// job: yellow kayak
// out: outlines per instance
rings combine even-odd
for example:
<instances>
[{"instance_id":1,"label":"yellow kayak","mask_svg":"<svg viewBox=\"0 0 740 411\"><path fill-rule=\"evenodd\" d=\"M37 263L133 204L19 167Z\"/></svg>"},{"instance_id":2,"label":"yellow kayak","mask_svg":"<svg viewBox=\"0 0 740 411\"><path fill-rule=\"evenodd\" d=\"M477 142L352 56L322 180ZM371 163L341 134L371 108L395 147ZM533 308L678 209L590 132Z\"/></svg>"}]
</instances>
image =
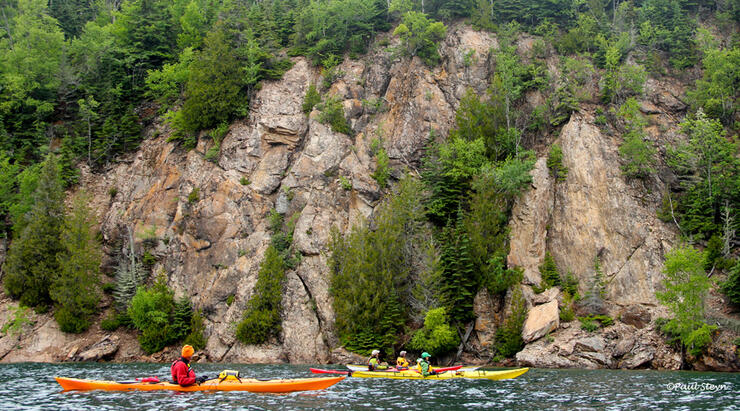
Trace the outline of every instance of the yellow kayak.
<instances>
[{"instance_id":1,"label":"yellow kayak","mask_svg":"<svg viewBox=\"0 0 740 411\"><path fill-rule=\"evenodd\" d=\"M337 383L347 377L340 377L262 380L243 378L239 381L235 380L225 380L213 379L197 384L185 387L167 382L149 383L133 381L129 382L103 381L59 377L55 378L65 391L72 390L91 390L124 391L138 390L147 391L165 390L190 392L197 391L241 391L275 393L284 393L288 392L325 389Z\"/></svg>"},{"instance_id":2,"label":"yellow kayak","mask_svg":"<svg viewBox=\"0 0 740 411\"><path fill-rule=\"evenodd\" d=\"M401 372L368 371L353 371L351 377L368 378L412 379L417 380L443 380L460 378L473 379L485 379L494 380L513 379L527 372L530 368L521 368L517 369L494 371L447 371L437 375L432 375L425 377L416 372L403 371Z\"/></svg>"}]
</instances>

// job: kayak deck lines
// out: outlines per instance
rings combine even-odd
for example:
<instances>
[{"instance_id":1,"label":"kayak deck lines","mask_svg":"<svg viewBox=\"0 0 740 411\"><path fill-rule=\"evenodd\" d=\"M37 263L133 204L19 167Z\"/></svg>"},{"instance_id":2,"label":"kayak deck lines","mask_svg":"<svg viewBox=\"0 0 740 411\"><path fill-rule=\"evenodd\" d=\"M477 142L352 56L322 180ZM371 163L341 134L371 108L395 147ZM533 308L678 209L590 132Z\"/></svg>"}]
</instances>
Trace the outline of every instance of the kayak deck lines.
<instances>
[{"instance_id":1,"label":"kayak deck lines","mask_svg":"<svg viewBox=\"0 0 740 411\"><path fill-rule=\"evenodd\" d=\"M299 391L320 390L327 388L346 378L344 375L337 377L324 377L308 378L263 380L242 378L241 381L235 380L227 380L211 379L199 384L184 387L168 382L153 383L149 382L128 382L106 381L59 377L54 377L65 391L103 390L110 391L152 391L163 390L187 392L204 391L240 391L274 393L283 393Z\"/></svg>"}]
</instances>

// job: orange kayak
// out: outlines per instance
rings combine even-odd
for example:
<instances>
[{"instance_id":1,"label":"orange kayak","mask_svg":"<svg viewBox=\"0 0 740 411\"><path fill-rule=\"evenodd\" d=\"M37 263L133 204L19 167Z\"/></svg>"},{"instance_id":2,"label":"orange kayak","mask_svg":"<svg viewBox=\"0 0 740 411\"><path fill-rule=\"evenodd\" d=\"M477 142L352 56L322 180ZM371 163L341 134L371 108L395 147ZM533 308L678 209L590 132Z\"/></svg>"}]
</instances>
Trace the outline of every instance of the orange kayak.
<instances>
[{"instance_id":1,"label":"orange kayak","mask_svg":"<svg viewBox=\"0 0 740 411\"><path fill-rule=\"evenodd\" d=\"M239 381L235 380L227 380L211 379L200 384L184 387L169 382L145 383L137 381L129 382L104 381L59 377L54 377L65 391L74 390L96 390L121 391L140 390L144 391L165 390L188 392L201 391L242 391L272 393L284 393L288 392L325 389L337 383L347 377L285 379L263 380L243 378Z\"/></svg>"}]
</instances>

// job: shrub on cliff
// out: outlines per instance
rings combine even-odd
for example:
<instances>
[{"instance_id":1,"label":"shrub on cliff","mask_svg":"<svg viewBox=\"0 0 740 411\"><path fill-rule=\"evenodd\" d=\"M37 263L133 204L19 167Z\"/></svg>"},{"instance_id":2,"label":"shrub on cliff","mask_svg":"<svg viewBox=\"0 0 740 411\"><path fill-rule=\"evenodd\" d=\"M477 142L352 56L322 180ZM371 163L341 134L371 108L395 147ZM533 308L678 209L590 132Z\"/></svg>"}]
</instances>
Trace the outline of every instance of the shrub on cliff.
<instances>
[{"instance_id":1,"label":"shrub on cliff","mask_svg":"<svg viewBox=\"0 0 740 411\"><path fill-rule=\"evenodd\" d=\"M624 162L621 167L623 174L629 178L646 178L654 172L655 157L656 151L645 139L645 135L644 128L648 123L639 111L639 104L635 98L631 97L618 109L618 115L624 119L626 128L624 136L624 141L619 148L619 152Z\"/></svg>"},{"instance_id":2,"label":"shrub on cliff","mask_svg":"<svg viewBox=\"0 0 740 411\"><path fill-rule=\"evenodd\" d=\"M663 282L666 291L656 293L658 300L668 307L674 318L666 322L662 329L673 336L693 355L698 355L711 340L711 332L718 327L709 325L704 322L704 300L711 285L703 267L704 259L701 252L690 246L678 246L666 254L665 267L663 271L666 276Z\"/></svg>"},{"instance_id":3,"label":"shrub on cliff","mask_svg":"<svg viewBox=\"0 0 740 411\"><path fill-rule=\"evenodd\" d=\"M282 299L282 288L285 275L285 267L284 262L275 246L271 245L266 250L264 259L261 264L253 294L247 303L246 310L236 329L236 337L244 344L263 344L272 336L277 335L281 329L280 322L280 306Z\"/></svg>"},{"instance_id":4,"label":"shrub on cliff","mask_svg":"<svg viewBox=\"0 0 740 411\"><path fill-rule=\"evenodd\" d=\"M335 132L341 133L349 135L352 133L350 126L345 116L344 109L341 100L335 97L329 97L325 102L318 105L317 107L321 112L318 119L321 123L330 125L331 129Z\"/></svg>"},{"instance_id":5,"label":"shrub on cliff","mask_svg":"<svg viewBox=\"0 0 740 411\"><path fill-rule=\"evenodd\" d=\"M408 345L412 349L420 351L426 351L435 357L446 353L453 349L459 344L460 340L456 330L449 324L445 308L441 307L429 310L426 314L424 321L424 327L416 331Z\"/></svg>"},{"instance_id":6,"label":"shrub on cliff","mask_svg":"<svg viewBox=\"0 0 740 411\"><path fill-rule=\"evenodd\" d=\"M539 266L539 271L542 277L542 280L547 286L552 287L561 285L561 275L556 265L552 256L549 252L546 252L543 264Z\"/></svg>"},{"instance_id":7,"label":"shrub on cliff","mask_svg":"<svg viewBox=\"0 0 740 411\"><path fill-rule=\"evenodd\" d=\"M428 19L424 13L409 11L404 14L402 18L402 23L398 25L393 34L400 37L402 43L406 54L412 57L419 56L426 65L430 66L434 66L438 64L441 58L438 52L437 47L440 41L444 39L446 32L446 27L443 23Z\"/></svg>"},{"instance_id":8,"label":"shrub on cliff","mask_svg":"<svg viewBox=\"0 0 740 411\"><path fill-rule=\"evenodd\" d=\"M192 309L190 302L186 297L175 302L173 291L166 285L166 277L162 271L153 285L147 288L139 287L128 308L127 313L134 328L141 332L139 340L142 349L149 354L161 351L164 347L182 340L191 333Z\"/></svg>"}]
</instances>

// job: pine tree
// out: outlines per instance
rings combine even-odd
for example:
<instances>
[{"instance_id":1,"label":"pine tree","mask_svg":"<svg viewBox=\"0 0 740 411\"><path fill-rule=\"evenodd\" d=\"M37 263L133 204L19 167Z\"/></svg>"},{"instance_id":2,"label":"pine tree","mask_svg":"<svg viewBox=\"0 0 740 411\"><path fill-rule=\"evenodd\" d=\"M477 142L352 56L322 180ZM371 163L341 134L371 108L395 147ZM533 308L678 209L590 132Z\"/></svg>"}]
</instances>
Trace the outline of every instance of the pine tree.
<instances>
[{"instance_id":1,"label":"pine tree","mask_svg":"<svg viewBox=\"0 0 740 411\"><path fill-rule=\"evenodd\" d=\"M100 246L93 236L92 229L95 223L91 212L88 207L89 197L82 193L75 196L72 209L65 219L62 233L60 238L64 251L56 255L60 271L51 286L50 295L56 306L55 318L64 332L79 333L85 331L90 325L89 316L95 313L99 299L99 270L101 262L101 253Z\"/></svg>"},{"instance_id":2,"label":"pine tree","mask_svg":"<svg viewBox=\"0 0 740 411\"><path fill-rule=\"evenodd\" d=\"M441 258L442 276L442 289L443 299L452 322L463 323L474 319L473 306L473 298L479 282L471 255L469 239L462 224L463 213L460 209L455 223L450 222L443 232L443 241Z\"/></svg>"},{"instance_id":3,"label":"pine tree","mask_svg":"<svg viewBox=\"0 0 740 411\"><path fill-rule=\"evenodd\" d=\"M193 313L191 301L185 295L176 302L173 316L172 329L173 327L174 338L178 340L182 340L191 332L191 324Z\"/></svg>"},{"instance_id":4,"label":"pine tree","mask_svg":"<svg viewBox=\"0 0 740 411\"><path fill-rule=\"evenodd\" d=\"M21 304L45 309L52 302L49 292L55 274L60 271L57 256L65 250L59 241L64 219L64 194L57 159L51 153L46 159L41 169L37 187L33 195L33 205L26 219L27 223L17 239L11 245L5 266L4 285L10 296L20 300Z\"/></svg>"}]
</instances>

